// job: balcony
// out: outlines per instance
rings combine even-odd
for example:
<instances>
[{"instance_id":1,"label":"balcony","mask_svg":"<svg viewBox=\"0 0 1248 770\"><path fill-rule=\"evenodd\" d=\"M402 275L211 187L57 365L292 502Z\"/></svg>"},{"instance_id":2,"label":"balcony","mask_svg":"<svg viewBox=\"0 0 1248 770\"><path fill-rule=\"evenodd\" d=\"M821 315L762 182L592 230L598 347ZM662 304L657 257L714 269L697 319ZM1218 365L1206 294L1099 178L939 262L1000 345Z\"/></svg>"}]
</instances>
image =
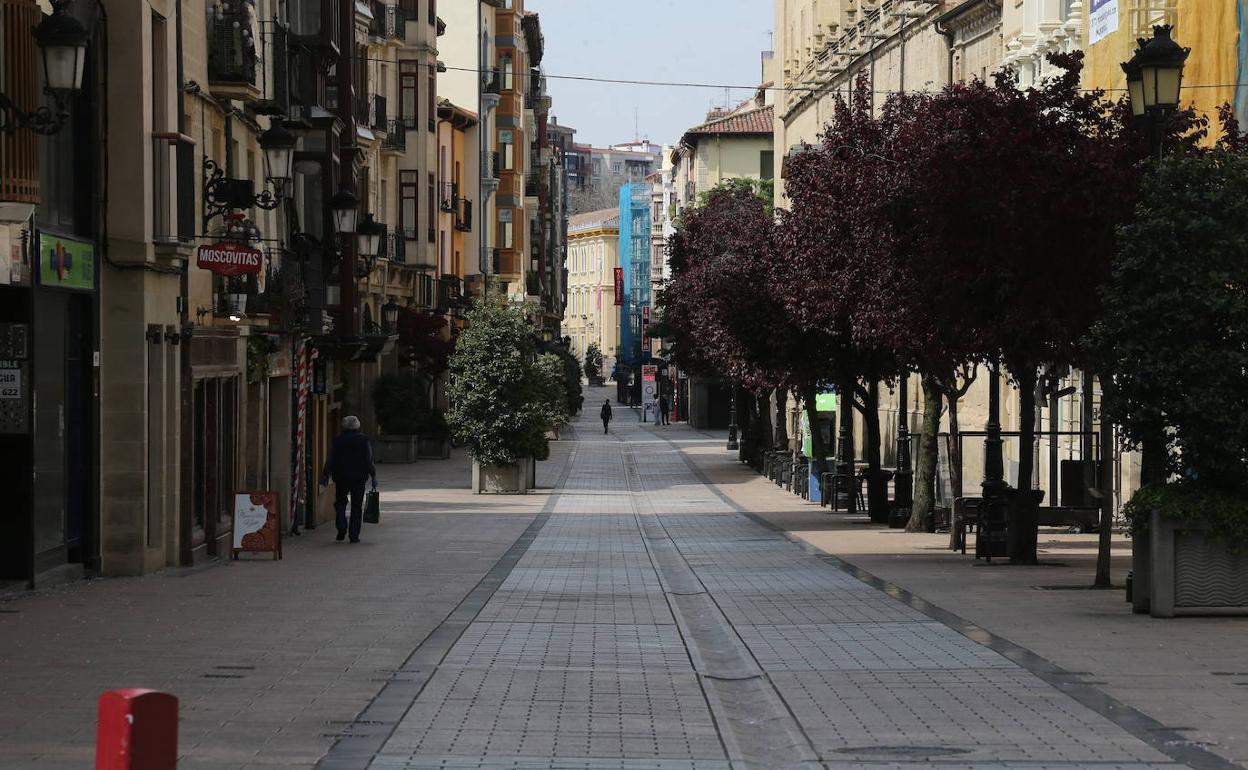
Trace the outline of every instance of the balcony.
<instances>
[{"instance_id":1,"label":"balcony","mask_svg":"<svg viewBox=\"0 0 1248 770\"><path fill-rule=\"evenodd\" d=\"M530 171L525 176L525 193L526 197L538 197L544 190L547 183L547 177L545 169L537 171Z\"/></svg>"},{"instance_id":2,"label":"balcony","mask_svg":"<svg viewBox=\"0 0 1248 770\"><path fill-rule=\"evenodd\" d=\"M388 245L382 248L388 249L389 259L396 264L406 264L406 240L405 235L400 228L395 228L386 234Z\"/></svg>"},{"instance_id":3,"label":"balcony","mask_svg":"<svg viewBox=\"0 0 1248 770\"><path fill-rule=\"evenodd\" d=\"M254 15L254 6L248 3L236 3L231 5L219 4L210 13L208 23L208 69L210 90L214 97L249 102L258 101L262 94L257 85L257 74L259 62L256 43L259 25Z\"/></svg>"},{"instance_id":4,"label":"balcony","mask_svg":"<svg viewBox=\"0 0 1248 770\"><path fill-rule=\"evenodd\" d=\"M372 3L370 7L373 17L369 25L369 32L372 37L382 39L406 40L406 23L408 16L406 11L399 6L381 3Z\"/></svg>"},{"instance_id":5,"label":"balcony","mask_svg":"<svg viewBox=\"0 0 1248 770\"><path fill-rule=\"evenodd\" d=\"M385 132L388 127L386 98L376 94L357 95L356 105L357 109L357 120L360 125L377 132Z\"/></svg>"},{"instance_id":6,"label":"balcony","mask_svg":"<svg viewBox=\"0 0 1248 770\"><path fill-rule=\"evenodd\" d=\"M537 271L529 270L526 274L526 295L539 298L542 294L542 284L540 276Z\"/></svg>"},{"instance_id":7,"label":"balcony","mask_svg":"<svg viewBox=\"0 0 1248 770\"><path fill-rule=\"evenodd\" d=\"M299 46L309 49L319 49L333 53L331 58L335 58L341 49L338 20L339 16L339 3L347 0L288 0L287 7L291 36Z\"/></svg>"},{"instance_id":8,"label":"balcony","mask_svg":"<svg viewBox=\"0 0 1248 770\"><path fill-rule=\"evenodd\" d=\"M453 275L444 275L437 281L437 291L436 310L440 313L446 313L458 309L462 303L462 291L460 278Z\"/></svg>"},{"instance_id":9,"label":"balcony","mask_svg":"<svg viewBox=\"0 0 1248 770\"><path fill-rule=\"evenodd\" d=\"M455 224L455 229L461 232L471 232L473 225L473 201L464 197L459 202L459 208L456 213Z\"/></svg>"},{"instance_id":10,"label":"balcony","mask_svg":"<svg viewBox=\"0 0 1248 770\"><path fill-rule=\"evenodd\" d=\"M497 151L491 151L489 154L489 167L491 171L491 178L496 179L501 179L501 173L502 169L501 164L501 154Z\"/></svg>"},{"instance_id":11,"label":"balcony","mask_svg":"<svg viewBox=\"0 0 1248 770\"><path fill-rule=\"evenodd\" d=\"M402 153L406 151L406 138L407 126L403 120L394 118L388 118L385 130L385 137L382 144L382 150L398 153Z\"/></svg>"},{"instance_id":12,"label":"balcony","mask_svg":"<svg viewBox=\"0 0 1248 770\"><path fill-rule=\"evenodd\" d=\"M494 67L487 72L483 88L484 94L500 95L502 88L502 78L500 68Z\"/></svg>"},{"instance_id":13,"label":"balcony","mask_svg":"<svg viewBox=\"0 0 1248 770\"><path fill-rule=\"evenodd\" d=\"M453 213L457 211L459 198L458 189L458 185L452 182L441 182L439 189L439 207L442 212Z\"/></svg>"}]
</instances>

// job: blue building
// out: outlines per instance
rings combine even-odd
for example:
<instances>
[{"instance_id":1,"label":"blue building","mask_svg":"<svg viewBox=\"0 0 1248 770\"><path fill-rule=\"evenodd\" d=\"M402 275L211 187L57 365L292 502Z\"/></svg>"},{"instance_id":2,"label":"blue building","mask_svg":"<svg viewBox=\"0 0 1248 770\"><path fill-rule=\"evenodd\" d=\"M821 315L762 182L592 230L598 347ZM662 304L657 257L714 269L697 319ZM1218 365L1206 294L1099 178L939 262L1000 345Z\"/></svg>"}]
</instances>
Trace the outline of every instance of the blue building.
<instances>
[{"instance_id":1,"label":"blue building","mask_svg":"<svg viewBox=\"0 0 1248 770\"><path fill-rule=\"evenodd\" d=\"M639 367L650 360L650 350L643 350L643 317L653 305L650 279L651 263L651 185L647 183L629 183L620 188L619 264L623 271L624 297L620 315L620 341L617 358L621 371L632 371L636 382L639 378Z\"/></svg>"}]
</instances>

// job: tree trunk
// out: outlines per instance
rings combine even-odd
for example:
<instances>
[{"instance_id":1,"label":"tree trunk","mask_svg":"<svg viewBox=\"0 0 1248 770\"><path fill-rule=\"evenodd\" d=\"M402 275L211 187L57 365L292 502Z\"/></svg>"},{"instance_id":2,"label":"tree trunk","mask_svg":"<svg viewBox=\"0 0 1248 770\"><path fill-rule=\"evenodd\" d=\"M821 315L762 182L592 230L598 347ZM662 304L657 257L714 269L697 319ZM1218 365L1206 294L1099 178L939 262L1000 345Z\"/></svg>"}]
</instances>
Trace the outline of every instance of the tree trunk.
<instances>
[{"instance_id":1,"label":"tree trunk","mask_svg":"<svg viewBox=\"0 0 1248 770\"><path fill-rule=\"evenodd\" d=\"M1019 389L1020 417L1019 466L1018 471L1017 490L1032 490L1036 435L1036 396L1035 391L1037 376L1035 367L1022 367L1020 371L1014 372Z\"/></svg>"},{"instance_id":2,"label":"tree trunk","mask_svg":"<svg viewBox=\"0 0 1248 770\"><path fill-rule=\"evenodd\" d=\"M1011 519L1008 526L1009 556L1011 563L1024 564L1035 564L1037 560L1037 543L1038 523L1036 504L1032 497L1036 434L1036 395L1037 373L1035 366L1029 366L1014 374L1019 386L1020 414L1020 439L1017 495Z\"/></svg>"},{"instance_id":3,"label":"tree trunk","mask_svg":"<svg viewBox=\"0 0 1248 770\"><path fill-rule=\"evenodd\" d=\"M818 414L816 400L816 388L812 385L801 388L801 396L809 425L812 452L814 456L811 460L815 467L817 477L822 478L822 474L828 472L827 457L827 449L824 443L822 433L818 427Z\"/></svg>"},{"instance_id":4,"label":"tree trunk","mask_svg":"<svg viewBox=\"0 0 1248 770\"><path fill-rule=\"evenodd\" d=\"M755 402L757 411L756 426L756 441L754 451L751 460L752 464L757 471L762 472L762 457L764 452L773 449L774 435L771 420L770 392L764 392L756 397Z\"/></svg>"},{"instance_id":5,"label":"tree trunk","mask_svg":"<svg viewBox=\"0 0 1248 770\"><path fill-rule=\"evenodd\" d=\"M961 443L959 435L960 427L958 410L960 398L956 389L946 394L949 407L949 429L950 437L949 444L951 485L955 499L964 495L963 480L963 460ZM960 546L960 514L956 515L956 510L950 510L950 538L949 549L958 550Z\"/></svg>"},{"instance_id":6,"label":"tree trunk","mask_svg":"<svg viewBox=\"0 0 1248 770\"><path fill-rule=\"evenodd\" d=\"M912 514L906 528L908 532L927 532L927 522L933 514L935 502L934 498L937 457L937 440L939 429L941 397L940 389L935 379L924 373L922 380L924 410L915 475L914 503L912 509Z\"/></svg>"},{"instance_id":7,"label":"tree trunk","mask_svg":"<svg viewBox=\"0 0 1248 770\"><path fill-rule=\"evenodd\" d=\"M873 523L888 524L889 514L888 483L881 469L881 429L879 409L879 382L872 381L865 392L867 408L864 415L866 424L866 458L868 462L868 494L867 498L868 514Z\"/></svg>"},{"instance_id":8,"label":"tree trunk","mask_svg":"<svg viewBox=\"0 0 1248 770\"><path fill-rule=\"evenodd\" d=\"M787 433L788 391L786 387L778 387L775 391L776 404L774 429L775 433L775 449L780 450L787 450L789 442Z\"/></svg>"},{"instance_id":9,"label":"tree trunk","mask_svg":"<svg viewBox=\"0 0 1248 770\"><path fill-rule=\"evenodd\" d=\"M1114 466L1113 459L1115 443L1113 424L1102 415L1100 427L1100 458L1101 471L1099 481L1101 496L1100 503L1101 507L1096 572L1094 583L1095 588L1112 588L1111 569L1112 523L1114 500ZM1102 404L1111 386L1108 378L1102 379ZM1090 429L1090 424L1084 430Z\"/></svg>"}]
</instances>

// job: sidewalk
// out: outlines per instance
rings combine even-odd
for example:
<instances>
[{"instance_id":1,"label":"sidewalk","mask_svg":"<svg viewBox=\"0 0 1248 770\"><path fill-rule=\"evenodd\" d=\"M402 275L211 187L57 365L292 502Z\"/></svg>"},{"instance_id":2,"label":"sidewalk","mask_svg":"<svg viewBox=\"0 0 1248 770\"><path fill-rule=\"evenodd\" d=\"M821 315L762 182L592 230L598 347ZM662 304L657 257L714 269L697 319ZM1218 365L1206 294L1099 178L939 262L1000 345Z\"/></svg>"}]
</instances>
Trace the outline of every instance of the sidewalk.
<instances>
[{"instance_id":1,"label":"sidewalk","mask_svg":"<svg viewBox=\"0 0 1248 770\"><path fill-rule=\"evenodd\" d=\"M838 558L1047 659L1127 705L1137 709L1193 742L1248 768L1248 618L1195 618L1160 620L1132 614L1121 589L1106 591L1087 590L1095 571L1096 535L1041 534L1041 567L1019 567L987 563L946 550L948 535L912 534L868 524L865 518L832 514L781 489L739 462L720 443L681 445L698 469L736 504L758 514L800 542ZM1130 542L1124 537L1115 537L1112 579L1120 587L1130 566Z\"/></svg>"},{"instance_id":2,"label":"sidewalk","mask_svg":"<svg viewBox=\"0 0 1248 770\"><path fill-rule=\"evenodd\" d=\"M96 698L106 689L138 686L168 691L180 697L180 769L311 768L425 636L443 620L530 524L548 493L502 498L471 496L468 457L459 451L451 460L381 466L382 524L366 525L360 545L336 542L332 525L286 540L284 561L256 559L134 578L80 582L0 604L0 769L89 768L93 763ZM551 461L540 465L539 483L551 484L570 452L567 445L554 444Z\"/></svg>"}]
</instances>

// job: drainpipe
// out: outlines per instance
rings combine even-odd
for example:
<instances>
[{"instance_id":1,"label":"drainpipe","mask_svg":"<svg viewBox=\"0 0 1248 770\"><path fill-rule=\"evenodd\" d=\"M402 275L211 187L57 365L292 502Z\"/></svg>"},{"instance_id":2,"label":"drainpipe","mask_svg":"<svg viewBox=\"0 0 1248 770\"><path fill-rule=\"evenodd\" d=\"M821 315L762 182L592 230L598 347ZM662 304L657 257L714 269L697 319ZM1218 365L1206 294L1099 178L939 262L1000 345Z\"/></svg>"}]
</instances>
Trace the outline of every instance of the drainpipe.
<instances>
[{"instance_id":1,"label":"drainpipe","mask_svg":"<svg viewBox=\"0 0 1248 770\"><path fill-rule=\"evenodd\" d=\"M954 81L955 36L954 32L945 27L939 19L934 22L934 27L938 34L945 38L948 46L947 65L947 76L946 85L952 85Z\"/></svg>"}]
</instances>

